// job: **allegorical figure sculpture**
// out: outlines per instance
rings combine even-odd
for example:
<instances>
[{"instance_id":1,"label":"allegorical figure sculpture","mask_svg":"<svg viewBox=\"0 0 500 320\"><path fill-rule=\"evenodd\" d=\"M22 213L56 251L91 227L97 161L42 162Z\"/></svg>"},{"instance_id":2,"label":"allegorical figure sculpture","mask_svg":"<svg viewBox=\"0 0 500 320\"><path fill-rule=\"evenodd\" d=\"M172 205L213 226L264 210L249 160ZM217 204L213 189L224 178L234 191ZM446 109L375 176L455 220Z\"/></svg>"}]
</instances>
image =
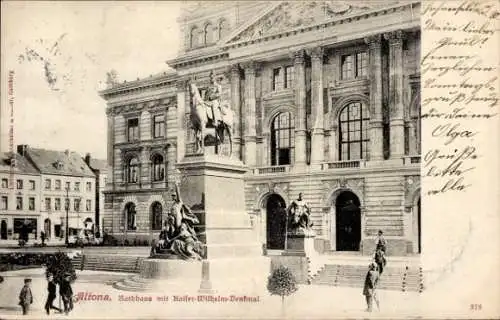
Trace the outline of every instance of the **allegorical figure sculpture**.
<instances>
[{"instance_id":1,"label":"allegorical figure sculpture","mask_svg":"<svg viewBox=\"0 0 500 320\"><path fill-rule=\"evenodd\" d=\"M312 232L311 228L313 225L310 220L310 208L306 201L302 199L303 194L299 192L298 198L291 203L287 210L287 214L289 218L289 232L294 233L304 233L304 234Z\"/></svg>"},{"instance_id":2,"label":"allegorical figure sculpture","mask_svg":"<svg viewBox=\"0 0 500 320\"><path fill-rule=\"evenodd\" d=\"M167 217L165 228L161 232L159 238L158 246L155 251L156 253L160 252L173 254L185 260L192 259L202 260L201 256L203 255L203 244L198 240L194 226L199 223L198 219L182 201L178 185L176 183L175 191L172 195L173 204Z\"/></svg>"}]
</instances>

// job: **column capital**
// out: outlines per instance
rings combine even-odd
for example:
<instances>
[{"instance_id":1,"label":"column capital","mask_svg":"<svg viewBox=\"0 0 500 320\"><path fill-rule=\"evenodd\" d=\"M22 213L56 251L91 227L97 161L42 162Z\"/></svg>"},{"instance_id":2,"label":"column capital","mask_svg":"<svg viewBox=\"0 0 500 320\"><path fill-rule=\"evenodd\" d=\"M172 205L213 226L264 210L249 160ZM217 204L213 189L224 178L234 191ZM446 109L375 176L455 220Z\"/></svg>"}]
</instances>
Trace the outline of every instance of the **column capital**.
<instances>
[{"instance_id":1,"label":"column capital","mask_svg":"<svg viewBox=\"0 0 500 320\"><path fill-rule=\"evenodd\" d=\"M402 30L398 30L396 31L395 31L387 33L384 34L384 38L388 41L390 45L397 45L402 44L402 43L405 38L405 34Z\"/></svg>"},{"instance_id":2,"label":"column capital","mask_svg":"<svg viewBox=\"0 0 500 320\"><path fill-rule=\"evenodd\" d=\"M260 67L260 63L255 61L251 61L247 62L242 65L245 71L245 73L251 73L255 74Z\"/></svg>"},{"instance_id":3,"label":"column capital","mask_svg":"<svg viewBox=\"0 0 500 320\"><path fill-rule=\"evenodd\" d=\"M231 77L239 77L240 73L240 68L239 64L234 64L230 66L230 71Z\"/></svg>"},{"instance_id":4,"label":"column capital","mask_svg":"<svg viewBox=\"0 0 500 320\"><path fill-rule=\"evenodd\" d=\"M316 60L322 60L324 55L324 49L321 47L315 47L308 50L311 57L311 59Z\"/></svg>"},{"instance_id":5,"label":"column capital","mask_svg":"<svg viewBox=\"0 0 500 320\"><path fill-rule=\"evenodd\" d=\"M293 56L294 64L304 64L305 60L305 50L303 49L301 49L293 53Z\"/></svg>"},{"instance_id":6,"label":"column capital","mask_svg":"<svg viewBox=\"0 0 500 320\"><path fill-rule=\"evenodd\" d=\"M186 89L187 85L189 80L187 79L178 79L176 82L176 87L178 91L182 91Z\"/></svg>"},{"instance_id":7,"label":"column capital","mask_svg":"<svg viewBox=\"0 0 500 320\"><path fill-rule=\"evenodd\" d=\"M382 36L381 34L378 34L374 35L368 36L364 38L364 42L371 48L378 48L381 46Z\"/></svg>"}]
</instances>

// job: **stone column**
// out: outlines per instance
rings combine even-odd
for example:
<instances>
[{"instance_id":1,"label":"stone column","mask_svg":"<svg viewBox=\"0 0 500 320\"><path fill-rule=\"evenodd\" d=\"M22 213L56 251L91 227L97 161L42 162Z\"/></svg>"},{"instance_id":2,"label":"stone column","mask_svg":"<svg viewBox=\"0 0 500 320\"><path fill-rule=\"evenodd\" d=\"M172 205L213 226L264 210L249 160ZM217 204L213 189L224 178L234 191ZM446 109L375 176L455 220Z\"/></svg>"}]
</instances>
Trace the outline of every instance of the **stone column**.
<instances>
[{"instance_id":1,"label":"stone column","mask_svg":"<svg viewBox=\"0 0 500 320\"><path fill-rule=\"evenodd\" d=\"M177 83L177 164L184 158L186 150L186 142L185 113L186 105L185 107L186 98L187 82L181 78Z\"/></svg>"},{"instance_id":2,"label":"stone column","mask_svg":"<svg viewBox=\"0 0 500 320\"><path fill-rule=\"evenodd\" d=\"M306 94L304 50L300 50L294 53L295 85L295 103L297 110L295 120L295 164L300 167L306 165L306 118Z\"/></svg>"},{"instance_id":3,"label":"stone column","mask_svg":"<svg viewBox=\"0 0 500 320\"><path fill-rule=\"evenodd\" d=\"M333 125L330 131L329 142L329 162L333 162L337 161L338 144L337 137L337 133L338 127Z\"/></svg>"},{"instance_id":4,"label":"stone column","mask_svg":"<svg viewBox=\"0 0 500 320\"><path fill-rule=\"evenodd\" d=\"M237 155L238 160L241 160L242 156L241 151L241 139L242 133L241 122L242 112L241 108L240 87L240 67L236 64L231 66L231 105L235 113L233 133L233 154Z\"/></svg>"},{"instance_id":5,"label":"stone column","mask_svg":"<svg viewBox=\"0 0 500 320\"><path fill-rule=\"evenodd\" d=\"M401 158L404 154L404 117L403 94L403 47L404 33L401 31L395 31L384 35L385 39L389 42L390 79L389 88L390 125L390 154L392 159Z\"/></svg>"},{"instance_id":6,"label":"stone column","mask_svg":"<svg viewBox=\"0 0 500 320\"><path fill-rule=\"evenodd\" d=\"M114 112L109 108L106 109L107 119L107 157L108 179L108 183L113 185L114 179L114 137L115 133Z\"/></svg>"},{"instance_id":7,"label":"stone column","mask_svg":"<svg viewBox=\"0 0 500 320\"><path fill-rule=\"evenodd\" d=\"M250 167L255 167L256 163L256 107L255 90L256 72L257 66L255 62L249 62L245 67L245 164Z\"/></svg>"},{"instance_id":8,"label":"stone column","mask_svg":"<svg viewBox=\"0 0 500 320\"><path fill-rule=\"evenodd\" d=\"M311 165L320 165L324 160L324 120L323 97L323 49L319 47L313 49L311 52L311 63L312 70L311 91L313 126L311 149Z\"/></svg>"},{"instance_id":9,"label":"stone column","mask_svg":"<svg viewBox=\"0 0 500 320\"><path fill-rule=\"evenodd\" d=\"M382 66L381 57L381 35L376 35L365 38L365 42L369 45L370 82L370 160L383 160L383 127L382 104L382 71L381 64Z\"/></svg>"}]
</instances>

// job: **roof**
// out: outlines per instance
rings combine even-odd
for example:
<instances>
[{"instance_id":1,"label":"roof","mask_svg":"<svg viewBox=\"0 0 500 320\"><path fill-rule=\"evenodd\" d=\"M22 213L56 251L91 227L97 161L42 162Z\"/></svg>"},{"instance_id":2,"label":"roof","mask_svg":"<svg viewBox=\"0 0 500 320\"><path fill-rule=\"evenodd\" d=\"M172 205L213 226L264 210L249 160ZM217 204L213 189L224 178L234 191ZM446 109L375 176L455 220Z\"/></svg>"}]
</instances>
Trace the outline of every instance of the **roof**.
<instances>
[{"instance_id":1,"label":"roof","mask_svg":"<svg viewBox=\"0 0 500 320\"><path fill-rule=\"evenodd\" d=\"M67 152L33 148L29 147L27 151L29 157L42 174L48 174L62 175L75 176L89 176L93 177L95 176L92 171L78 153L69 151Z\"/></svg>"},{"instance_id":2,"label":"roof","mask_svg":"<svg viewBox=\"0 0 500 320\"><path fill-rule=\"evenodd\" d=\"M91 158L90 161L89 167L94 170L104 171L107 170L107 161L105 160L99 159L95 159Z\"/></svg>"},{"instance_id":3,"label":"roof","mask_svg":"<svg viewBox=\"0 0 500 320\"><path fill-rule=\"evenodd\" d=\"M21 174L39 175L40 174L36 168L31 164L29 160L19 154L14 153L15 159L15 166L14 173ZM0 172L11 172L11 166L12 152L2 152L0 155Z\"/></svg>"}]
</instances>

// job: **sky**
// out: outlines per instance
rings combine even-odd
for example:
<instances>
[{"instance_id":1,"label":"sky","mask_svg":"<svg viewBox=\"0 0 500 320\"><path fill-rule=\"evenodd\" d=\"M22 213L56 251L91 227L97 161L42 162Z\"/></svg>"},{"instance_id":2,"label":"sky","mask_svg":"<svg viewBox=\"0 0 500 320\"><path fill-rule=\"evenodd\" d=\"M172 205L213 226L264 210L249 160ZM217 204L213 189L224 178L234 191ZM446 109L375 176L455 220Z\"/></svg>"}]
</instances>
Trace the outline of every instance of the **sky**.
<instances>
[{"instance_id":1,"label":"sky","mask_svg":"<svg viewBox=\"0 0 500 320\"><path fill-rule=\"evenodd\" d=\"M89 153L96 158L105 159L107 134L105 109L107 105L97 92L105 87L106 73L112 69L116 70L120 82L134 80L170 69L165 61L177 55L180 37L176 19L180 12L180 2L36 2L2 1L1 20L1 77L0 150L5 152L10 150L9 136L11 107L9 103L8 84L9 72L13 71L13 90L14 145L27 144L34 147L57 150L72 150L82 154Z\"/></svg>"}]
</instances>

